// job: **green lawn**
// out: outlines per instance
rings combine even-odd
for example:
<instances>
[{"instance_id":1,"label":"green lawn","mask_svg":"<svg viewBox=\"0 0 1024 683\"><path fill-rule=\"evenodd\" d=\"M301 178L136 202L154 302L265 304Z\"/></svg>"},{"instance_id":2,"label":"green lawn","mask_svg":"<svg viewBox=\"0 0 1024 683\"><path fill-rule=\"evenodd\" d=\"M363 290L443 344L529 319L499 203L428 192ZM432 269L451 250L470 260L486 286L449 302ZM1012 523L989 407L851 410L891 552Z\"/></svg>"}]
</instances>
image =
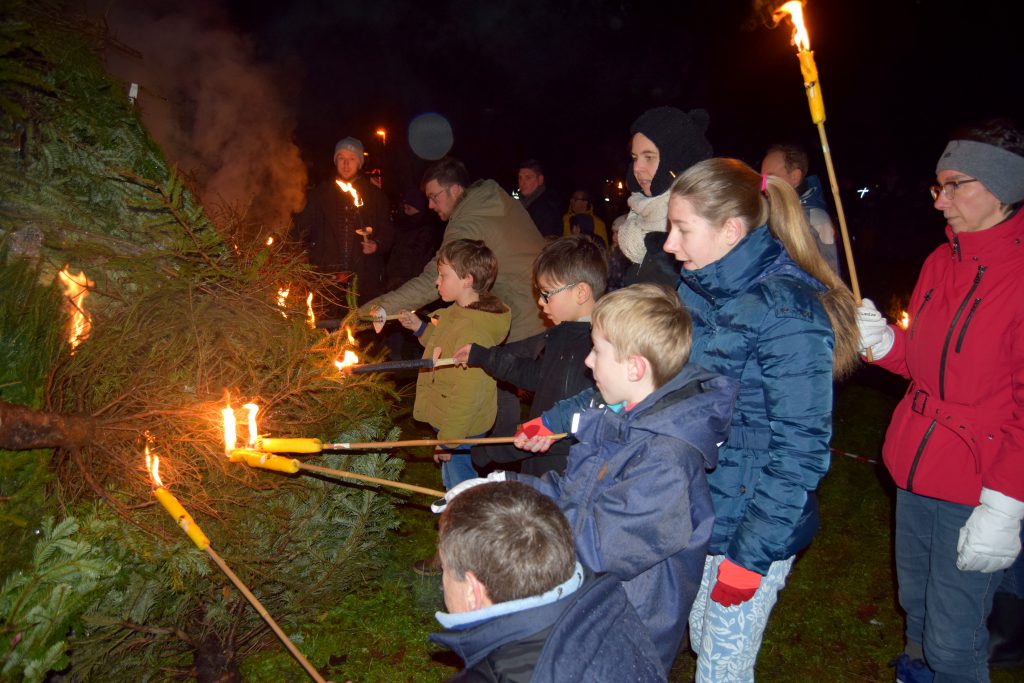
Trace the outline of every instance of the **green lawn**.
<instances>
[{"instance_id":1,"label":"green lawn","mask_svg":"<svg viewBox=\"0 0 1024 683\"><path fill-rule=\"evenodd\" d=\"M894 676L887 663L902 649L902 619L895 602L891 544L892 488L881 465L835 453L831 470L819 490L823 525L814 542L796 564L769 624L757 669L758 681L892 681ZM418 577L411 569L412 561L432 554L436 523L424 497L416 495L401 504L403 526L388 550L386 566L379 575L367 576L362 591L339 598L303 630L302 649L324 675L338 682L442 681L457 670L458 659L427 642L426 635L437 626L432 614L443 606L439 579ZM902 387L898 383L865 370L857 378L837 391L834 447L840 451L877 460L885 427ZM249 659L242 673L251 681L305 680L303 672L284 652L277 649ZM408 461L405 480L440 488L439 470L429 458L429 448L403 454ZM669 680L691 681L694 660L687 651L679 656ZM995 672L994 683L1024 680L1020 672ZM424 431L409 425L412 434Z\"/></svg>"}]
</instances>

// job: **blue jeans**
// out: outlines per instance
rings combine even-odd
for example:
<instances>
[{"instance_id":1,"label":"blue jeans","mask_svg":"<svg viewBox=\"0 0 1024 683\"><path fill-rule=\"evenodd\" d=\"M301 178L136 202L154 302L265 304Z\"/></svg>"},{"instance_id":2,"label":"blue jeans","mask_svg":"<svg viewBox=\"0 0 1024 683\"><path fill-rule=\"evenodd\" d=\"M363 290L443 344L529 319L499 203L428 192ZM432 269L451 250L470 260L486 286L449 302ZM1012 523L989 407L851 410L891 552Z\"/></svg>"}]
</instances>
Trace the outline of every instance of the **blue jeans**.
<instances>
[{"instance_id":1,"label":"blue jeans","mask_svg":"<svg viewBox=\"0 0 1024 683\"><path fill-rule=\"evenodd\" d=\"M897 494L895 538L895 555L900 605L906 613L906 637L908 641L922 643L927 664L936 672L935 683L988 683L987 647L988 639L986 620L991 609L993 596L1004 572L985 573L959 570L956 566L959 531L973 511L973 507L930 498L899 489Z\"/></svg>"},{"instance_id":2,"label":"blue jeans","mask_svg":"<svg viewBox=\"0 0 1024 683\"><path fill-rule=\"evenodd\" d=\"M473 467L470 451L470 445L464 444L450 451L452 460L441 463L442 482L447 491L463 481L480 476ZM478 438L483 435L478 435L468 438Z\"/></svg>"}]
</instances>

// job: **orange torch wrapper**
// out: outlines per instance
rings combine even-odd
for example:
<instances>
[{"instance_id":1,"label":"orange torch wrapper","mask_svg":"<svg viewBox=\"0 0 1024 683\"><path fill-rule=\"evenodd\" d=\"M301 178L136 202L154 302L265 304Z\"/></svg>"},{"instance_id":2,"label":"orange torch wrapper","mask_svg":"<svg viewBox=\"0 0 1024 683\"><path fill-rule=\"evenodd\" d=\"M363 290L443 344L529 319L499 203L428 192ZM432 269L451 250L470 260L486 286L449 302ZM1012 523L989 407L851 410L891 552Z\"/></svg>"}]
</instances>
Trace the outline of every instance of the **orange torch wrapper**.
<instances>
[{"instance_id":1,"label":"orange torch wrapper","mask_svg":"<svg viewBox=\"0 0 1024 683\"><path fill-rule=\"evenodd\" d=\"M823 123L826 118L820 84L818 80L818 73L812 50L801 50L797 54L809 104L812 120L816 124Z\"/></svg>"},{"instance_id":2,"label":"orange torch wrapper","mask_svg":"<svg viewBox=\"0 0 1024 683\"><path fill-rule=\"evenodd\" d=\"M163 487L154 490L154 495L169 514L200 550L206 550L210 545L210 540L176 498Z\"/></svg>"},{"instance_id":3,"label":"orange torch wrapper","mask_svg":"<svg viewBox=\"0 0 1024 683\"><path fill-rule=\"evenodd\" d=\"M322 452L322 443L319 439L311 438L259 438L256 447L259 451L274 453L304 453L309 454Z\"/></svg>"},{"instance_id":4,"label":"orange torch wrapper","mask_svg":"<svg viewBox=\"0 0 1024 683\"><path fill-rule=\"evenodd\" d=\"M251 467L288 473L296 473L301 469L299 461L278 456L270 453L245 449L234 449L231 454L229 459L233 462L243 461Z\"/></svg>"}]
</instances>

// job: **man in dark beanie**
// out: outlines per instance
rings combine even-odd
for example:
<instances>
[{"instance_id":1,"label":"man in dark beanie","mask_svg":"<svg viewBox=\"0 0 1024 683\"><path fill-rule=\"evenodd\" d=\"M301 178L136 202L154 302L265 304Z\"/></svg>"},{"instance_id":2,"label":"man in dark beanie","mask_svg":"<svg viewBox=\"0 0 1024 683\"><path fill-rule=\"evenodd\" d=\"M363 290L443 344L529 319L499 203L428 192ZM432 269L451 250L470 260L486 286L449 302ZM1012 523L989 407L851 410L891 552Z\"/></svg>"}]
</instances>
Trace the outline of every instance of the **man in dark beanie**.
<instances>
[{"instance_id":1,"label":"man in dark beanie","mask_svg":"<svg viewBox=\"0 0 1024 683\"><path fill-rule=\"evenodd\" d=\"M662 250L667 233L667 208L670 187L675 178L692 165L713 156L713 148L704 135L710 122L709 113L701 108L688 113L673 107L658 107L645 112L630 126L632 166L626 180L633 193L628 201L630 212L619 232L620 249L634 265L626 275L624 283L653 282L675 287L678 279L678 268L673 258Z\"/></svg>"},{"instance_id":2,"label":"man in dark beanie","mask_svg":"<svg viewBox=\"0 0 1024 683\"><path fill-rule=\"evenodd\" d=\"M389 205L386 195L361 172L365 156L362 143L354 137L346 137L336 143L333 158L337 174L311 191L305 208L295 219L295 233L305 246L310 263L320 271L334 275L340 285L331 297L338 301L327 303L320 316L339 317L345 315L340 306L344 298L344 289L352 286L354 275L360 301L366 301L382 292L382 275L384 260L392 245L393 235ZM359 197L358 203L352 193L342 188L338 183L348 183Z\"/></svg>"}]
</instances>

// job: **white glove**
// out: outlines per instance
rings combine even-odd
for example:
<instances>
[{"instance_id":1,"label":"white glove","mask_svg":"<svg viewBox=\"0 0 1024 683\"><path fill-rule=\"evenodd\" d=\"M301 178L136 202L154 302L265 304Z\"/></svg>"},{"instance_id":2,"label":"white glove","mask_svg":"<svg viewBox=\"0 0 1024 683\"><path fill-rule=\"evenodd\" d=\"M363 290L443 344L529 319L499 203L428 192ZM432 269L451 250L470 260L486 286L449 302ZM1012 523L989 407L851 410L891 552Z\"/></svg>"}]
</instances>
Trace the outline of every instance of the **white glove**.
<instances>
[{"instance_id":1,"label":"white glove","mask_svg":"<svg viewBox=\"0 0 1024 683\"><path fill-rule=\"evenodd\" d=\"M385 310L381 307L376 307L371 310L370 314L373 318L372 325L376 334L380 334L383 328L387 315Z\"/></svg>"},{"instance_id":2,"label":"white glove","mask_svg":"<svg viewBox=\"0 0 1024 683\"><path fill-rule=\"evenodd\" d=\"M895 334L884 317L880 314L872 300L863 298L856 312L856 321L860 337L860 346L861 354L866 356L869 348L874 360L878 360L888 353L894 344Z\"/></svg>"},{"instance_id":3,"label":"white glove","mask_svg":"<svg viewBox=\"0 0 1024 683\"><path fill-rule=\"evenodd\" d=\"M432 512L439 514L444 511L448 503L458 495L469 489L482 484L498 482L502 482L506 480L506 471L496 471L491 473L485 478L472 478L459 483L451 489L447 491L443 499L439 499L433 502L430 507Z\"/></svg>"},{"instance_id":4,"label":"white glove","mask_svg":"<svg viewBox=\"0 0 1024 683\"><path fill-rule=\"evenodd\" d=\"M1011 565L1021 550L1021 520L1024 516L1024 503L992 489L982 488L980 502L959 532L957 567L962 571L975 571L990 573L1005 569Z\"/></svg>"}]
</instances>

